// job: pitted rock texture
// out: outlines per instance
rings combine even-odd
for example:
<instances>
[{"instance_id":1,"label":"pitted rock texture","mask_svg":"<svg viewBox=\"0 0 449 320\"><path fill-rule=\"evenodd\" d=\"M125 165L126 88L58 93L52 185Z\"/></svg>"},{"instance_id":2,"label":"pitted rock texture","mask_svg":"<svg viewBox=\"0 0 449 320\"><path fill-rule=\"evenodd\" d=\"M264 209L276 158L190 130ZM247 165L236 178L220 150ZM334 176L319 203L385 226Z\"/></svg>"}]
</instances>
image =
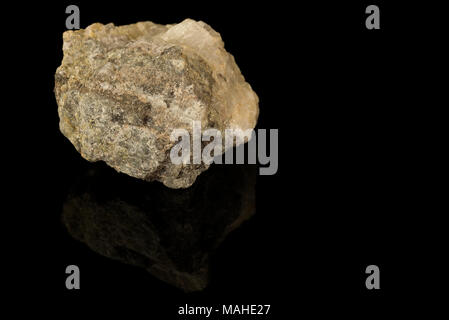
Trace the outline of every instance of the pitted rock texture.
<instances>
[{"instance_id":1,"label":"pitted rock texture","mask_svg":"<svg viewBox=\"0 0 449 320\"><path fill-rule=\"evenodd\" d=\"M242 75L231 54L226 51L220 35L204 22L187 19L177 25L160 25L149 22L140 22L132 25L118 26L95 23L85 29L63 32L63 60L55 75L55 92L60 120L60 130L68 138L83 157L92 162L101 160L117 170L131 176L149 181L156 180L171 188L184 188L192 185L198 175L209 167L206 163L174 165L170 160L170 150L177 141L170 141L170 135L175 128L186 129L192 137L192 121L201 121L202 129L214 128L223 131L228 128L245 130L255 128L258 116L258 98Z\"/></svg>"}]
</instances>

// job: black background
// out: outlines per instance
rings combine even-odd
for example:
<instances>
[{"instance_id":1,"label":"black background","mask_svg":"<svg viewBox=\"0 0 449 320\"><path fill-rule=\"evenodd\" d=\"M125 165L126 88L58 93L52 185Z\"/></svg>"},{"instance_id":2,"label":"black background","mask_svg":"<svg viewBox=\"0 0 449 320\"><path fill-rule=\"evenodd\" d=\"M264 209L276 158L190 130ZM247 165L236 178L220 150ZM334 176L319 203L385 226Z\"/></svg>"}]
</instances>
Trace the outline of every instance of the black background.
<instances>
[{"instance_id":1,"label":"black background","mask_svg":"<svg viewBox=\"0 0 449 320\"><path fill-rule=\"evenodd\" d=\"M33 5L8 11L6 15L17 13L28 20L21 30L22 37L11 39L9 47L24 46L19 50L10 49L12 54L26 60L27 66L12 78L15 98L32 113L21 112L18 123L26 123L26 135L16 127L21 143L12 146L15 167L6 171L19 172L20 177L11 184L20 197L9 199L22 226L14 230L13 242L18 248L8 264L20 275L9 277L20 300L33 303L33 310L54 311L56 305L66 308L66 313L87 312L88 306L103 311L144 311L144 317L150 319L175 319L178 307L187 303L198 305L227 304L272 304L271 319L286 319L286 315L298 317L307 311L317 314L353 314L361 318L378 313L382 314L406 294L419 294L418 286L429 281L430 275L423 276L417 252L425 250L427 262L431 264L432 249L422 247L432 233L422 219L425 203L419 182L424 174L419 169L425 118L415 77L428 63L429 35L425 33L419 15L410 12L405 5L396 7L381 1L292 3L286 2L180 2L127 1L121 3L77 2ZM206 22L222 35L227 50L233 54L243 74L260 98L260 116L257 128L279 129L279 170L275 176L259 176L257 182L257 211L254 217L229 236L213 257L211 284L204 292L186 294L156 279L141 269L110 260L93 252L67 234L60 220L62 203L73 180L89 165L59 131L57 107L53 92L54 74L62 59L62 34L65 30L65 7L70 4L78 4L81 14L81 28L97 22L120 25L149 20L160 24L177 23L188 17ZM65 267L70 264L79 265L81 272L81 289L69 291L65 287ZM369 291L365 287L365 267L371 264L379 265L381 272L381 289ZM381 30L365 29L365 9L368 4L378 4L381 12ZM23 85L29 89L27 94L20 90Z\"/></svg>"}]
</instances>

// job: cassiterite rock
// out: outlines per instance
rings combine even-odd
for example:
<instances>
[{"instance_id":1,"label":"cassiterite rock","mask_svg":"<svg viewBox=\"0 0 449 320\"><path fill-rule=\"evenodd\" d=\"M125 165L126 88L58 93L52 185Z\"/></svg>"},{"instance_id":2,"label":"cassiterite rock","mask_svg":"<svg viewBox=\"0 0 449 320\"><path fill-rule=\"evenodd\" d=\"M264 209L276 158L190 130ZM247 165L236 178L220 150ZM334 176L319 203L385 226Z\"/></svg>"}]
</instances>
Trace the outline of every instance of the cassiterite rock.
<instances>
[{"instance_id":1,"label":"cassiterite rock","mask_svg":"<svg viewBox=\"0 0 449 320\"><path fill-rule=\"evenodd\" d=\"M214 128L223 132L227 128L244 130L255 128L258 116L258 98L242 75L231 54L225 51L221 36L205 23L187 19L177 25L159 25L148 21L124 26L93 24L83 30L67 31L63 34L63 60L55 75L55 92L60 120L60 129L84 158L90 161L104 161L113 168L134 177L150 181L157 180L172 188L189 187L200 173L208 168L208 164L173 164L170 159L170 150L176 142L170 141L170 135L175 128L185 129L192 135L192 121L201 121L201 129Z\"/></svg>"}]
</instances>

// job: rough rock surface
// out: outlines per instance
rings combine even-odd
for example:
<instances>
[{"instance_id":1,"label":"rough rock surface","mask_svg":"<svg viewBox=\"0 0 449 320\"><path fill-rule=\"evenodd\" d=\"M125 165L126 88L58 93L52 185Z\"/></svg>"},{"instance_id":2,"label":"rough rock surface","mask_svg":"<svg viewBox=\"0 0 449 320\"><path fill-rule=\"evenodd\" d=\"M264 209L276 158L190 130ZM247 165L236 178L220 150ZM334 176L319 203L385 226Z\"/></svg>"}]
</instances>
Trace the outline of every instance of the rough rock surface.
<instances>
[{"instance_id":1,"label":"rough rock surface","mask_svg":"<svg viewBox=\"0 0 449 320\"><path fill-rule=\"evenodd\" d=\"M84 243L95 252L115 260L144 268L154 276L185 291L196 291L204 289L208 285L210 256L230 232L238 227L255 213L255 188L257 167L253 166L215 166L200 176L192 187L187 189L170 189L160 184L147 183L115 172L103 164L94 164L72 187L63 207L62 220L68 231L74 238Z\"/></svg>"},{"instance_id":2,"label":"rough rock surface","mask_svg":"<svg viewBox=\"0 0 449 320\"><path fill-rule=\"evenodd\" d=\"M63 32L63 60L55 75L55 92L60 120L60 130L68 138L83 157L92 162L102 160L112 167L131 176L149 181L157 180L172 188L182 188L190 186L201 172L208 168L207 164L173 164L170 160L170 151L175 142L170 141L170 134L174 128L185 128L192 136L192 121L201 121L202 129L215 128L223 132L227 128L247 130L255 127L258 116L258 98L242 75L231 54L225 51L221 36L205 23L187 19L177 25L160 25L149 22L140 22L132 25L118 26L95 23L85 29Z\"/></svg>"}]
</instances>

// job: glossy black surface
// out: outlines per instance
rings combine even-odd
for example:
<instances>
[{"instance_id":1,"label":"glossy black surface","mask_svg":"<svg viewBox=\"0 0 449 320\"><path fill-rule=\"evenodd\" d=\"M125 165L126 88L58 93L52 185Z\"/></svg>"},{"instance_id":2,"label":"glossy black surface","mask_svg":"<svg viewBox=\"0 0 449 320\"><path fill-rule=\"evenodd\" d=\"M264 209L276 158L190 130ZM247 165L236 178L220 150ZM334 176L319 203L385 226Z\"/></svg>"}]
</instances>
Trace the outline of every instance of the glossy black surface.
<instances>
[{"instance_id":1,"label":"glossy black surface","mask_svg":"<svg viewBox=\"0 0 449 320\"><path fill-rule=\"evenodd\" d=\"M238 227L255 213L255 202L256 167L247 165L225 166L213 166L198 178L194 185L186 189L170 189L158 182L149 183L118 173L102 164L92 164L89 170L74 183L63 205L62 220L70 235L101 255L126 263L144 268L157 278L187 292L204 290L209 281L209 258L228 234Z\"/></svg>"},{"instance_id":2,"label":"glossy black surface","mask_svg":"<svg viewBox=\"0 0 449 320\"><path fill-rule=\"evenodd\" d=\"M3 217L17 219L18 225L2 224L12 256L3 262L13 271L4 273L5 280L13 284L7 295L20 303L20 308L61 317L78 311L82 316L91 315L92 307L102 315L124 309L127 319L137 310L147 319L177 319L178 307L187 304L272 304L272 319L306 318L310 311L316 318L355 314L358 320L377 313L379 319L406 294L415 295L421 283L438 283L444 276L435 258L445 255L435 247L443 233L435 231L432 214L436 212L435 201L426 198L426 190L436 185L421 181L433 167L424 165L432 140L424 139L426 119L424 115L432 105L443 105L432 100L433 94L423 94L424 83L434 77L418 73L440 68L430 65L435 58L428 44L434 40L420 18L424 13L410 14L410 6L381 1L382 29L375 33L365 30L365 9L368 2L316 1L308 3L280 2L153 2L79 2L82 27L95 22L125 24L148 20L164 24L178 22L187 17L207 22L222 35L227 50L233 54L243 74L260 98L260 117L257 128L279 128L279 170L275 176L256 176L255 214L212 250L227 221L214 223L224 217L232 219L239 207L238 196L219 191L213 203L202 189L191 191L163 191L151 183L145 210L133 204L142 194L128 187L127 177L109 180L85 181L85 174L94 168L110 171L105 165L87 163L59 131L57 108L53 92L54 73L62 58L62 40L68 3L18 5L2 13L13 20L5 31L4 51L15 57L3 61L15 70L9 81L13 99L4 105L5 111L18 110L18 116L2 118L8 131L4 134L3 158L12 162L2 170L13 179L4 184L18 196L5 198ZM202 265L195 253L208 254L210 283L203 291L188 293L155 277L145 269L155 261L137 240L132 244L120 235L144 239L145 230L128 226L128 221L147 227L154 217L160 217L156 234L165 240L160 247L170 252L172 270L178 270L182 260L191 266ZM102 229L104 239L99 242L89 228L105 224L84 216L79 207L101 207L98 199L104 199L108 211L94 210L109 227ZM371 264L379 265L381 272L381 290L374 292L365 289L365 267ZM65 286L65 267L71 264L79 265L81 273L81 289L69 291ZM177 228L188 225L206 235L209 230L217 228L206 242ZM100 192L100 198L90 198L75 188L78 180ZM83 228L68 227L81 241L72 238L63 222L77 223L76 213ZM222 186L237 190L242 187L238 176ZM60 216L75 203L80 205L68 220ZM178 214L185 214L190 223L178 224ZM432 272L423 272L419 264L432 265ZM219 215L206 218L207 208L216 205L211 212ZM193 207L200 212L200 216L182 210ZM177 257L173 248L185 246ZM121 220L123 210L133 217ZM118 181L123 181L123 186L111 188ZM19 36L9 36L17 27ZM153 216L148 220L144 217L147 211ZM431 193L441 196L442 190Z\"/></svg>"}]
</instances>

